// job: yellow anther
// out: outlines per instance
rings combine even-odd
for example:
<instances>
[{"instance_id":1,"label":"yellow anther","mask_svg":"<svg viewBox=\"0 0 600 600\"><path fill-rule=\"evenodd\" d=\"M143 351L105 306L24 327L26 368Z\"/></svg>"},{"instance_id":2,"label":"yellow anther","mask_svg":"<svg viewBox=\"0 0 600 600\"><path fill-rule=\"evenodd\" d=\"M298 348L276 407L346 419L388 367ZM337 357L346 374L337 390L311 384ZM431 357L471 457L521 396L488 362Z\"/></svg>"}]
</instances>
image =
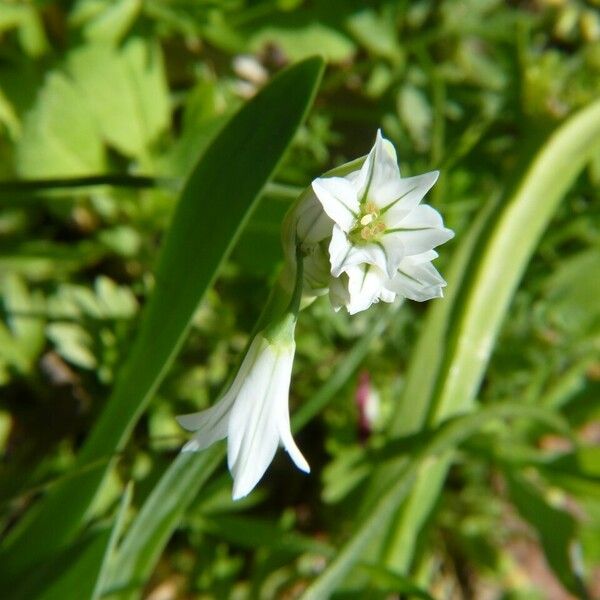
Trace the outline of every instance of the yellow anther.
<instances>
[{"instance_id":1,"label":"yellow anther","mask_svg":"<svg viewBox=\"0 0 600 600\"><path fill-rule=\"evenodd\" d=\"M372 236L372 232L370 227L366 226L361 229L360 234L362 239L367 241L371 239Z\"/></svg>"},{"instance_id":2,"label":"yellow anther","mask_svg":"<svg viewBox=\"0 0 600 600\"><path fill-rule=\"evenodd\" d=\"M367 213L373 214L375 217L378 216L379 211L377 206L372 202L367 202L364 207L364 212Z\"/></svg>"},{"instance_id":3,"label":"yellow anther","mask_svg":"<svg viewBox=\"0 0 600 600\"><path fill-rule=\"evenodd\" d=\"M365 214L360 220L360 224L363 225L369 225L374 219L375 218L373 214Z\"/></svg>"}]
</instances>

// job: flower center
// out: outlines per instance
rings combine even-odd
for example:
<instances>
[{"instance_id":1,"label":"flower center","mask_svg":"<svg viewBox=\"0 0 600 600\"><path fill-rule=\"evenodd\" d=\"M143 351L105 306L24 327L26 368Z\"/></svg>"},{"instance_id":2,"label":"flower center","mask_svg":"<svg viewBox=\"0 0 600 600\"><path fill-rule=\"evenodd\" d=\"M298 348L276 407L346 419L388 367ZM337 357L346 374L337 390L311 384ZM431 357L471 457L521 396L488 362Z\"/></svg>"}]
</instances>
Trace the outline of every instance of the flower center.
<instances>
[{"instance_id":1,"label":"flower center","mask_svg":"<svg viewBox=\"0 0 600 600\"><path fill-rule=\"evenodd\" d=\"M381 217L379 208L372 202L366 202L361 205L361 211L358 217L355 227L350 231L349 236L350 240L356 244L361 244L372 242L379 240L386 229L386 225Z\"/></svg>"}]
</instances>

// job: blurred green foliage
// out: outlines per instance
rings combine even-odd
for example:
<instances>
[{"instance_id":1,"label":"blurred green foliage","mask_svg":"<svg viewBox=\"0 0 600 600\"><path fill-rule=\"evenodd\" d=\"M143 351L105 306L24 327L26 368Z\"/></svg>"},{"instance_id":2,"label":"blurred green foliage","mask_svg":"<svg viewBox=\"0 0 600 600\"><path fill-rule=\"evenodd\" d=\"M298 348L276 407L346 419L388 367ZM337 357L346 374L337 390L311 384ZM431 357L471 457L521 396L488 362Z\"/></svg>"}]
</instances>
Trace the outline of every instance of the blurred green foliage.
<instances>
[{"instance_id":1,"label":"blurred green foliage","mask_svg":"<svg viewBox=\"0 0 600 600\"><path fill-rule=\"evenodd\" d=\"M282 216L299 191L326 169L367 152L380 125L397 148L403 175L439 168L443 174L429 197L457 237L437 261L443 274L480 210L507 199L541 144L566 118L600 97L600 6L596 0L408 0L361 2L357 0L81 0L61 3L0 0L0 524L8 533L39 496L68 475L78 449L104 407L139 324L140 308L161 282L155 279L156 256L183 182L230 116L281 69L317 52L326 58L327 68L317 100L211 290L195 314L186 342L95 500L86 537L79 540L81 572L117 542L110 537L132 522L185 441L173 416L211 405L235 364L264 303L280 258L279 231ZM461 443L444 487L419 536L415 554L404 573L387 567L372 546L365 546L357 568L344 578L335 598L433 597L438 598L544 598L586 585L590 597L600 593L600 198L600 156L597 152L553 217L512 301L477 396L478 404L493 409L506 403L539 409L567 424L576 441L542 421L511 417L486 421ZM281 452L257 491L240 503L230 501L230 478L214 456L205 483L184 514L148 580L134 582L133 590L95 589L99 597L297 598L339 553L339 549L365 518L369 486L380 462L416 458L435 430L398 438L387 427L397 413L406 374L428 307L407 302L393 312L380 307L351 318L318 301L301 316L291 402L293 414L315 399L321 409L296 436L314 471L308 479L295 471ZM368 382L374 412L369 431L363 431L356 395L360 380ZM115 522L115 511L129 481L135 482L131 503ZM118 567L108 565L104 581L119 582ZM55 560L71 562L73 547ZM368 337L380 322L386 333ZM270 129L266 119L256 129Z\"/></svg>"}]
</instances>

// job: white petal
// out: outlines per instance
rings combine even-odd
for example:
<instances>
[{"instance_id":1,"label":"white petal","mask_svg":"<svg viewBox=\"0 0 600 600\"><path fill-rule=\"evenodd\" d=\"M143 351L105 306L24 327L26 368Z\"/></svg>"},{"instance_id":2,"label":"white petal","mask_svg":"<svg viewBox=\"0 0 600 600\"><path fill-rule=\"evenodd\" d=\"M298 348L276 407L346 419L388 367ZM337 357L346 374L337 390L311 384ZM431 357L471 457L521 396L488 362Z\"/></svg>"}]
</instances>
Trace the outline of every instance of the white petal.
<instances>
[{"instance_id":1,"label":"white petal","mask_svg":"<svg viewBox=\"0 0 600 600\"><path fill-rule=\"evenodd\" d=\"M260 441L260 434L256 440L258 428L268 425L268 421L265 417L269 414L267 403L269 397L268 393L277 363L277 355L272 346L261 336L256 336L260 344L260 348L255 361L240 388L230 415L228 437L228 465L231 471L237 463L239 467L250 454L254 444Z\"/></svg>"},{"instance_id":2,"label":"white petal","mask_svg":"<svg viewBox=\"0 0 600 600\"><path fill-rule=\"evenodd\" d=\"M277 379L274 392L277 395L275 399L279 434L282 444L292 460L299 469L306 473L310 473L310 467L294 441L291 431L289 415L289 393L291 373L291 362L290 369L286 371L282 370Z\"/></svg>"},{"instance_id":3,"label":"white petal","mask_svg":"<svg viewBox=\"0 0 600 600\"><path fill-rule=\"evenodd\" d=\"M379 206L387 199L391 202L395 197L395 187L401 179L395 151L391 142L383 138L380 130L378 130L375 143L363 165L360 170L349 178L356 189L359 201L368 200L373 201Z\"/></svg>"},{"instance_id":4,"label":"white petal","mask_svg":"<svg viewBox=\"0 0 600 600\"><path fill-rule=\"evenodd\" d=\"M377 267L369 264L348 269L350 302L346 307L350 314L355 314L368 308L374 303L378 302L382 291L387 280L385 272Z\"/></svg>"},{"instance_id":5,"label":"white petal","mask_svg":"<svg viewBox=\"0 0 600 600\"><path fill-rule=\"evenodd\" d=\"M329 288L329 298L334 311L339 311L342 307L347 305L350 301L350 295L348 289L348 277L346 273L342 273L339 277L330 277Z\"/></svg>"},{"instance_id":6,"label":"white petal","mask_svg":"<svg viewBox=\"0 0 600 600\"><path fill-rule=\"evenodd\" d=\"M385 216L385 221L388 227L394 227L414 209L421 201L437 180L439 175L438 170L413 177L405 178L395 182L394 187L390 184L385 191L385 199L383 191L379 199L375 200Z\"/></svg>"},{"instance_id":7,"label":"white petal","mask_svg":"<svg viewBox=\"0 0 600 600\"><path fill-rule=\"evenodd\" d=\"M380 293L380 299L385 302L387 303L391 303L395 301L396 297L396 293L388 289L384 288L383 287Z\"/></svg>"},{"instance_id":8,"label":"white petal","mask_svg":"<svg viewBox=\"0 0 600 600\"><path fill-rule=\"evenodd\" d=\"M384 140L379 129L374 148L375 152L372 177L369 188L366 195L367 199L373 201L379 206L383 206L395 198L395 191L401 179L399 168L397 163L395 151L392 153L388 150L391 144L388 140Z\"/></svg>"},{"instance_id":9,"label":"white petal","mask_svg":"<svg viewBox=\"0 0 600 600\"><path fill-rule=\"evenodd\" d=\"M393 277L405 255L404 245L400 237L391 235L384 235L379 245L383 250L385 257L385 270L389 278Z\"/></svg>"},{"instance_id":10,"label":"white petal","mask_svg":"<svg viewBox=\"0 0 600 600\"><path fill-rule=\"evenodd\" d=\"M400 264L399 271L404 273L413 278L423 282L426 285L437 285L446 286L445 281L436 269L431 263L432 258L424 259L428 256L437 257L437 253L431 251L421 254L405 258Z\"/></svg>"},{"instance_id":11,"label":"white petal","mask_svg":"<svg viewBox=\"0 0 600 600\"><path fill-rule=\"evenodd\" d=\"M231 413L228 434L228 464L234 479L233 498L237 499L245 496L253 489L263 475L273 458L280 441L281 410L287 411L290 378L295 348L293 342L284 347L269 343L264 337L262 344L258 358L239 393ZM306 464L301 462L302 468Z\"/></svg>"},{"instance_id":12,"label":"white petal","mask_svg":"<svg viewBox=\"0 0 600 600\"><path fill-rule=\"evenodd\" d=\"M404 229L396 231L386 231L382 242L386 248L399 244L402 246L405 256L409 256L422 253L428 251L452 238L454 234L451 230L443 228L442 229L428 228L426 229Z\"/></svg>"},{"instance_id":13,"label":"white petal","mask_svg":"<svg viewBox=\"0 0 600 600\"><path fill-rule=\"evenodd\" d=\"M334 277L338 277L350 267L365 264L370 264L375 265L382 269L386 269L387 262L388 261L384 247L378 243L372 243L356 246L350 243L345 233L335 225L329 247L329 251L331 267L331 273Z\"/></svg>"},{"instance_id":14,"label":"white petal","mask_svg":"<svg viewBox=\"0 0 600 600\"><path fill-rule=\"evenodd\" d=\"M322 205L314 193L312 189L309 189L304 198L300 203L296 211L295 219L296 223L295 231L299 241L306 244L315 244L329 237L333 226L333 222L329 216L324 212Z\"/></svg>"},{"instance_id":15,"label":"white petal","mask_svg":"<svg viewBox=\"0 0 600 600\"><path fill-rule=\"evenodd\" d=\"M442 288L447 284L432 264L423 258L431 253L425 253L412 257L408 257L402 261L399 271L386 287L400 295L413 300L420 301L425 301L434 298L443 296Z\"/></svg>"},{"instance_id":16,"label":"white petal","mask_svg":"<svg viewBox=\"0 0 600 600\"><path fill-rule=\"evenodd\" d=\"M342 272L346 260L352 249L352 245L343 231L335 224L332 231L332 237L329 246L329 254L330 266L332 274L337 277Z\"/></svg>"},{"instance_id":17,"label":"white petal","mask_svg":"<svg viewBox=\"0 0 600 600\"><path fill-rule=\"evenodd\" d=\"M443 221L439 211L428 205L418 205L403 218L393 226L389 226L392 228L406 229L433 228L443 228Z\"/></svg>"},{"instance_id":18,"label":"white petal","mask_svg":"<svg viewBox=\"0 0 600 600\"><path fill-rule=\"evenodd\" d=\"M360 208L355 189L347 179L339 177L330 177L317 179L312 182L312 187L324 210L331 219L344 231L349 231L353 226L356 220Z\"/></svg>"},{"instance_id":19,"label":"white petal","mask_svg":"<svg viewBox=\"0 0 600 600\"><path fill-rule=\"evenodd\" d=\"M225 395L212 406L206 410L186 415L181 415L176 417L177 422L185 429L196 432L192 440L183 447L181 451L197 451L207 448L215 442L226 437L231 409L242 385L256 360L259 342L256 337L251 344L233 382Z\"/></svg>"},{"instance_id":20,"label":"white petal","mask_svg":"<svg viewBox=\"0 0 600 600\"><path fill-rule=\"evenodd\" d=\"M207 410L191 414L178 416L176 418L177 422L185 429L197 432L195 436L182 449L182 451L197 451L205 449L217 441L223 439L227 436L229 416L231 408L235 399L233 395L226 394L221 400Z\"/></svg>"},{"instance_id":21,"label":"white petal","mask_svg":"<svg viewBox=\"0 0 600 600\"><path fill-rule=\"evenodd\" d=\"M388 285L388 288L392 290L400 296L416 301L423 302L431 299L438 298L443 296L442 285L438 285L426 286L408 277L400 271Z\"/></svg>"},{"instance_id":22,"label":"white petal","mask_svg":"<svg viewBox=\"0 0 600 600\"><path fill-rule=\"evenodd\" d=\"M409 265L407 266L422 264L420 263L430 262L436 259L439 255L435 250L431 250L417 255L412 255L403 259L403 265Z\"/></svg>"}]
</instances>

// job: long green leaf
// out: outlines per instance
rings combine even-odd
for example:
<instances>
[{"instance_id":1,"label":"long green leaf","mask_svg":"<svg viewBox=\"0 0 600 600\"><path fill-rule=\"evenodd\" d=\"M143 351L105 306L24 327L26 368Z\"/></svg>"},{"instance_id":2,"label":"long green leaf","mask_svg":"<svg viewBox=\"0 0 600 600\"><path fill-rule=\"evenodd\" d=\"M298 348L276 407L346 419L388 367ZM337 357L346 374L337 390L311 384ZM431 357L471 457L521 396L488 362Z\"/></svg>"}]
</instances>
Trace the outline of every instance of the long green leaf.
<instances>
[{"instance_id":1,"label":"long green leaf","mask_svg":"<svg viewBox=\"0 0 600 600\"><path fill-rule=\"evenodd\" d=\"M153 490L134 521L118 550L117 557L108 573L103 592L107 594L117 593L120 600L138 597L163 549L180 520L184 508L193 500L199 489L222 461L223 453L221 446L216 446L200 454L190 453L180 453Z\"/></svg>"},{"instance_id":2,"label":"long green leaf","mask_svg":"<svg viewBox=\"0 0 600 600\"><path fill-rule=\"evenodd\" d=\"M323 573L318 577L302 596L302 600L317 600L330 597L340 583L355 565L365 558L365 548L385 528L400 502L409 494L412 485L422 467L433 462L436 456L445 456L487 424L498 419L526 418L536 420L563 432L566 426L561 419L550 417L547 409L539 409L535 407L504 404L483 409L476 413L458 417L444 423L431 433L428 440L412 461L405 463L396 479L380 497L373 511L360 525L354 534Z\"/></svg>"},{"instance_id":3,"label":"long green leaf","mask_svg":"<svg viewBox=\"0 0 600 600\"><path fill-rule=\"evenodd\" d=\"M34 598L38 600L61 600L72 597L76 590L77 597L95 600L99 599L107 564L111 558L124 523L124 517L131 500L131 486L128 486L121 500L119 507L111 525L89 533L86 537L64 550L51 557L51 559L39 568L25 574L10 590L2 590L6 595L14 600L28 600Z\"/></svg>"},{"instance_id":4,"label":"long green leaf","mask_svg":"<svg viewBox=\"0 0 600 600\"><path fill-rule=\"evenodd\" d=\"M600 102L595 102L566 121L549 139L537 154L513 195L506 204L491 228L486 229L471 257L463 283L467 282L446 326L449 340L432 393L419 397L431 422L437 423L455 414L471 410L497 335L519 282L541 236L565 194L583 168L600 148ZM399 516L389 548L387 561L390 567L400 572L406 572L412 559L417 538L440 492L449 463L446 458L427 466L418 478L408 503ZM442 346L445 339L438 337L436 342ZM427 356L420 356L421 362L427 360Z\"/></svg>"},{"instance_id":5,"label":"long green leaf","mask_svg":"<svg viewBox=\"0 0 600 600\"><path fill-rule=\"evenodd\" d=\"M203 155L186 183L162 247L156 275L156 289L147 306L129 359L120 373L113 393L104 411L80 453L75 469L99 458L109 456L124 445L135 423L162 379L184 339L191 318L202 297L211 284L224 257L229 253L253 207L255 200L274 170L311 104L323 66L321 58L311 58L295 65L280 74L230 120ZM5 545L0 560L0 574L5 580L43 560L69 541L78 530L102 480L98 475L88 472L59 486L42 502L37 511L18 528Z\"/></svg>"}]
</instances>

